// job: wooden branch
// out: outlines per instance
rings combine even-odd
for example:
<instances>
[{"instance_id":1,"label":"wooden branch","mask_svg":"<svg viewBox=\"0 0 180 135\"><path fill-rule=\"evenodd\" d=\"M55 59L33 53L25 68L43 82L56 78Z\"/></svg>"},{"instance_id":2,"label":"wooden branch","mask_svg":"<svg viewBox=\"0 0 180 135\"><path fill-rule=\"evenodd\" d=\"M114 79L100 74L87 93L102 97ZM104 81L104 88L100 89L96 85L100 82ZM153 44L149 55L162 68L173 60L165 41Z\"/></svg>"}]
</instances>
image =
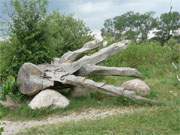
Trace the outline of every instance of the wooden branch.
<instances>
[{"instance_id":1,"label":"wooden branch","mask_svg":"<svg viewBox=\"0 0 180 135\"><path fill-rule=\"evenodd\" d=\"M129 41L126 40L121 42L115 43L105 48L104 48L97 52L89 56L85 56L78 60L74 62L68 62L61 63L64 60L60 61L61 64L59 64L59 62L55 62L55 64L50 64L50 65L46 67L46 65L42 66L41 64L41 69L43 66L44 70L60 70L67 73L72 74L76 72L83 66L87 64L96 64L106 59L114 54L115 54L127 48ZM89 48L87 47L92 48L90 49L95 48L96 44L95 43L93 48L89 47L92 44L90 43L84 45L84 48ZM65 60L67 58L66 56Z\"/></svg>"},{"instance_id":2,"label":"wooden branch","mask_svg":"<svg viewBox=\"0 0 180 135\"><path fill-rule=\"evenodd\" d=\"M77 61L70 63L64 63L56 65L52 64L35 65L30 63L26 63L20 68L17 79L19 83L20 91L24 94L28 95L32 95L37 93L41 90L49 87L54 85L54 81L56 81L52 79L55 78L59 77L58 79L63 78L61 77L68 74L69 75L70 75L76 72L83 66L87 64L96 64L102 61L116 53L125 49L126 48L127 48L128 41L124 41L122 42L116 43L109 46L100 50L100 51L90 56L86 56L82 58ZM84 48L88 47L91 48L90 45L90 43L89 43L85 45ZM49 80L48 76L52 77L51 78L51 80ZM97 47L95 43L94 46L93 48Z\"/></svg>"},{"instance_id":3,"label":"wooden branch","mask_svg":"<svg viewBox=\"0 0 180 135\"><path fill-rule=\"evenodd\" d=\"M96 82L92 80L88 79L87 79L84 77L77 76L69 74L68 72L64 72L60 70L55 71L53 70L46 70L43 72L35 65L34 65L30 63L25 63L21 68L18 74L18 78L17 80L20 87L19 87L21 92L24 94L29 95L33 95L37 93L41 90L42 90L51 86L54 86L54 82L59 82L63 84L68 85L80 87L81 86L86 88L90 88L90 90L94 90L111 95L116 96L122 96L127 97L133 100L138 100L149 103L156 103L155 101L139 96L136 95L135 92L128 90L124 90L124 88L115 86L100 82Z\"/></svg>"},{"instance_id":4,"label":"wooden branch","mask_svg":"<svg viewBox=\"0 0 180 135\"><path fill-rule=\"evenodd\" d=\"M122 51L128 47L128 45L129 41L127 40L122 41L117 43L115 43L107 47L102 49L95 53L89 56L85 56L80 59L74 63L77 63L81 65L82 68L83 65L90 64L97 64L105 60L111 56L117 53Z\"/></svg>"},{"instance_id":5,"label":"wooden branch","mask_svg":"<svg viewBox=\"0 0 180 135\"><path fill-rule=\"evenodd\" d=\"M95 65L105 60L111 56L117 53L122 51L127 48L129 41L126 40L121 42L115 43L107 47L102 49L95 53L89 56L85 56L80 58L83 54L88 52L100 46L101 42L95 40L85 44L81 49L74 51L70 51L64 54L60 59L56 57L55 61L50 64L35 65L31 63L27 63L23 64L19 71L17 80L21 93L28 95L35 95L40 91L55 85L55 82L57 82L61 85L66 85L78 87L91 88L87 90L94 90L111 95L116 96L121 96L129 98L133 100L137 100L152 104L157 103L156 101L139 96L135 92L130 90L126 90L122 87L118 87L104 83L100 82L96 82L92 80L79 76L76 76L73 74L84 75L94 74L99 75L111 75L115 76L116 75L142 77L139 71L133 68L125 67L113 67L97 66ZM76 59L81 58L78 60Z\"/></svg>"},{"instance_id":6,"label":"wooden branch","mask_svg":"<svg viewBox=\"0 0 180 135\"><path fill-rule=\"evenodd\" d=\"M142 76L140 72L136 69L135 68L123 67L110 67L100 66L92 65L86 64L88 65L84 65L78 72L78 75L83 76L84 76L92 74L99 75L105 75L120 76L129 76L140 77Z\"/></svg>"},{"instance_id":7,"label":"wooden branch","mask_svg":"<svg viewBox=\"0 0 180 135\"><path fill-rule=\"evenodd\" d=\"M77 76L73 75L68 75L66 76L62 77L64 78L59 79L59 77L57 78L53 78L54 80L59 81L64 84L70 84L70 85L83 87L90 88L90 89L102 92L109 93L112 95L116 96L119 95L123 95L123 90L125 90L121 87L114 87L116 86L105 84L107 83L98 82L92 81L94 80L87 79L84 77ZM133 91L132 93L134 93Z\"/></svg>"},{"instance_id":8,"label":"wooden branch","mask_svg":"<svg viewBox=\"0 0 180 135\"><path fill-rule=\"evenodd\" d=\"M121 96L126 97L130 99L140 101L145 102L149 104L160 104L159 102L143 97L136 95L137 94L133 91L123 89L125 88L119 87L118 87L104 83L100 82L96 82L92 80L88 79L87 79L84 77L77 76L73 75L69 75L65 76L59 80L60 82L64 84L68 84L76 86L80 87L79 86L87 88L91 88L88 90L94 90L98 91L102 93L104 93L115 96ZM57 80L55 81L58 81L58 77Z\"/></svg>"},{"instance_id":9,"label":"wooden branch","mask_svg":"<svg viewBox=\"0 0 180 135\"><path fill-rule=\"evenodd\" d=\"M95 53L89 56L85 56L78 60L74 62L70 63L64 63L56 65L57 67L57 69L55 70L57 70L61 69L59 70L66 72L70 74L72 74L76 72L82 67L85 65L90 64L97 64L105 60L109 57L117 53L122 51L127 48L129 41L126 40L121 42L115 43L107 47L102 49Z\"/></svg>"},{"instance_id":10,"label":"wooden branch","mask_svg":"<svg viewBox=\"0 0 180 135\"><path fill-rule=\"evenodd\" d=\"M127 48L129 41L126 40L121 42L115 43L107 47L102 49L95 53L89 56L85 56L78 60L72 63L64 63L60 64L60 65L62 69L70 74L72 74L79 70L79 69L85 65L90 64L97 64L105 60L111 56L117 53L122 51Z\"/></svg>"},{"instance_id":11,"label":"wooden branch","mask_svg":"<svg viewBox=\"0 0 180 135\"><path fill-rule=\"evenodd\" d=\"M51 63L54 64L60 64L68 62L72 62L76 60L76 59L80 57L84 54L88 52L101 46L102 42L101 42L97 40L92 40L94 41L87 42L86 45L85 43L83 47L77 50L73 51L69 51L66 53L60 58L55 58L53 62Z\"/></svg>"}]
</instances>

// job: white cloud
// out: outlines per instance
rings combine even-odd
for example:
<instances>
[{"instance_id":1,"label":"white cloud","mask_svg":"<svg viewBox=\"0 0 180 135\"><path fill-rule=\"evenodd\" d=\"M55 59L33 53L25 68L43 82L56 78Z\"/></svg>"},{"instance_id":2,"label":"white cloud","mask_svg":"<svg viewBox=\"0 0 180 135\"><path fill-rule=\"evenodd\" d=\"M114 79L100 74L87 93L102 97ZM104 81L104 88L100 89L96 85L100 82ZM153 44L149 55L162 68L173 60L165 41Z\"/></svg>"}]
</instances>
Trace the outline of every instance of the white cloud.
<instances>
[{"instance_id":1,"label":"white cloud","mask_svg":"<svg viewBox=\"0 0 180 135\"><path fill-rule=\"evenodd\" d=\"M85 14L94 13L101 13L105 11L110 9L113 4L111 1L106 1L102 2L98 1L96 2L90 1L86 3L80 3L82 4L78 5L77 10L78 8L78 12Z\"/></svg>"},{"instance_id":2,"label":"white cloud","mask_svg":"<svg viewBox=\"0 0 180 135\"><path fill-rule=\"evenodd\" d=\"M143 12L151 11L155 11L158 14L165 12L168 12L170 8L170 0L50 0L49 9L50 11L55 10L60 10L61 13L68 14L72 14L77 18L82 19L93 31L97 31L100 30L103 26L104 20L110 18L120 15L128 11ZM180 0L173 0L173 10L180 12ZM5 0L0 0L0 16L3 15L2 8L3 10L3 4L2 6L3 1L7 1Z\"/></svg>"},{"instance_id":3,"label":"white cloud","mask_svg":"<svg viewBox=\"0 0 180 135\"><path fill-rule=\"evenodd\" d=\"M68 11L69 13L73 13L75 16L76 17L84 20L87 24L93 31L97 31L97 30L102 28L105 19L112 18L116 16L126 12L129 11L141 12L154 11L158 14L165 12L168 12L170 7L170 1L168 0L167 1L163 0L153 0L149 1L145 0L72 0L69 4ZM180 11L180 4L179 0L174 0L173 6L174 4L174 10ZM178 2L179 4L179 5L177 4Z\"/></svg>"}]
</instances>

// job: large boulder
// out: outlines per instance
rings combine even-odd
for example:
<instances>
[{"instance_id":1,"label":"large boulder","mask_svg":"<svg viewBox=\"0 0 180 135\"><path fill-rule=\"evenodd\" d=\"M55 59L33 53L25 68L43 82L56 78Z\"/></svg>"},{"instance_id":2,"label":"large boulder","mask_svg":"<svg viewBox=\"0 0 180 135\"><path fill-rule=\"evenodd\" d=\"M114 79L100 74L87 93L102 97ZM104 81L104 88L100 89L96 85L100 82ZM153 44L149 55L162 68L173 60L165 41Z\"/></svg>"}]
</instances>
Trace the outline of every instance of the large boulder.
<instances>
[{"instance_id":1,"label":"large boulder","mask_svg":"<svg viewBox=\"0 0 180 135\"><path fill-rule=\"evenodd\" d=\"M150 87L143 81L139 79L136 79L128 81L124 82L121 86L126 90L128 90L135 91L138 95L145 96L146 96L150 94Z\"/></svg>"},{"instance_id":2,"label":"large boulder","mask_svg":"<svg viewBox=\"0 0 180 135\"><path fill-rule=\"evenodd\" d=\"M51 107L51 106L55 108L64 108L68 106L70 101L65 97L58 92L50 89L47 89L40 92L40 93L35 96L29 104L29 107L32 109L39 109L44 108Z\"/></svg>"}]
</instances>

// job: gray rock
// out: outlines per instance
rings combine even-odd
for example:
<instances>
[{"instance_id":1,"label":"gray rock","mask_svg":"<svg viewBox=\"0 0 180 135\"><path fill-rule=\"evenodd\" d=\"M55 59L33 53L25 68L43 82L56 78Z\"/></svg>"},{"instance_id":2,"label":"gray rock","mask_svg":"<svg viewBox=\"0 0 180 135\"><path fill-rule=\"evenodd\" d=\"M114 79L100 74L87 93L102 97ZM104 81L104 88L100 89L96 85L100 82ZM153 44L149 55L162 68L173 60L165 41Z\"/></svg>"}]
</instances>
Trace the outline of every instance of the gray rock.
<instances>
[{"instance_id":1,"label":"gray rock","mask_svg":"<svg viewBox=\"0 0 180 135\"><path fill-rule=\"evenodd\" d=\"M126 90L128 90L135 91L138 95L145 96L146 96L150 94L150 87L143 81L139 79L136 79L128 81L124 82L121 86Z\"/></svg>"},{"instance_id":2,"label":"gray rock","mask_svg":"<svg viewBox=\"0 0 180 135\"><path fill-rule=\"evenodd\" d=\"M58 92L50 89L47 89L40 92L40 93L35 96L29 104L29 107L32 109L37 109L46 108L51 106L55 108L64 108L68 106L70 101L65 97Z\"/></svg>"}]
</instances>

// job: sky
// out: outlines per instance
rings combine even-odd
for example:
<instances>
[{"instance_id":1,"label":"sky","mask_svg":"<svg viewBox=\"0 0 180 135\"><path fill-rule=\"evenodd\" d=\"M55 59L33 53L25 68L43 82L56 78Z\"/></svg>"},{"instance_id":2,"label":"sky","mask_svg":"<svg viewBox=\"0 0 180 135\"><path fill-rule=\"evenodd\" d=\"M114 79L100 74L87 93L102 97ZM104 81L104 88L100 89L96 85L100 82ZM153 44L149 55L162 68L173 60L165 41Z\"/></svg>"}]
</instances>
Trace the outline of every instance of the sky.
<instances>
[{"instance_id":1,"label":"sky","mask_svg":"<svg viewBox=\"0 0 180 135\"><path fill-rule=\"evenodd\" d=\"M100 30L103 26L104 20L115 17L115 16L120 15L128 11L134 11L143 13L144 12L151 11L155 11L158 15L162 13L167 12L169 11L170 7L171 0L50 0L49 9L50 11L54 9L55 10L59 10L61 13L66 14L71 14L80 19L84 20L87 25L94 31ZM180 12L180 0L173 0L172 4L173 6L173 10Z\"/></svg>"},{"instance_id":2,"label":"sky","mask_svg":"<svg viewBox=\"0 0 180 135\"><path fill-rule=\"evenodd\" d=\"M171 0L49 0L48 11L50 12L54 10L59 11L63 14L68 15L72 15L77 18L83 20L89 28L93 31L99 31L103 26L104 20L120 15L128 11L130 11L141 12L141 13L149 11L155 11L158 15L165 12L168 12L170 8L170 2ZM176 11L180 12L180 0L172 0L173 9L175 11ZM0 17L4 16L3 15L3 11L4 7L3 4L5 0L0 0Z\"/></svg>"}]
</instances>

